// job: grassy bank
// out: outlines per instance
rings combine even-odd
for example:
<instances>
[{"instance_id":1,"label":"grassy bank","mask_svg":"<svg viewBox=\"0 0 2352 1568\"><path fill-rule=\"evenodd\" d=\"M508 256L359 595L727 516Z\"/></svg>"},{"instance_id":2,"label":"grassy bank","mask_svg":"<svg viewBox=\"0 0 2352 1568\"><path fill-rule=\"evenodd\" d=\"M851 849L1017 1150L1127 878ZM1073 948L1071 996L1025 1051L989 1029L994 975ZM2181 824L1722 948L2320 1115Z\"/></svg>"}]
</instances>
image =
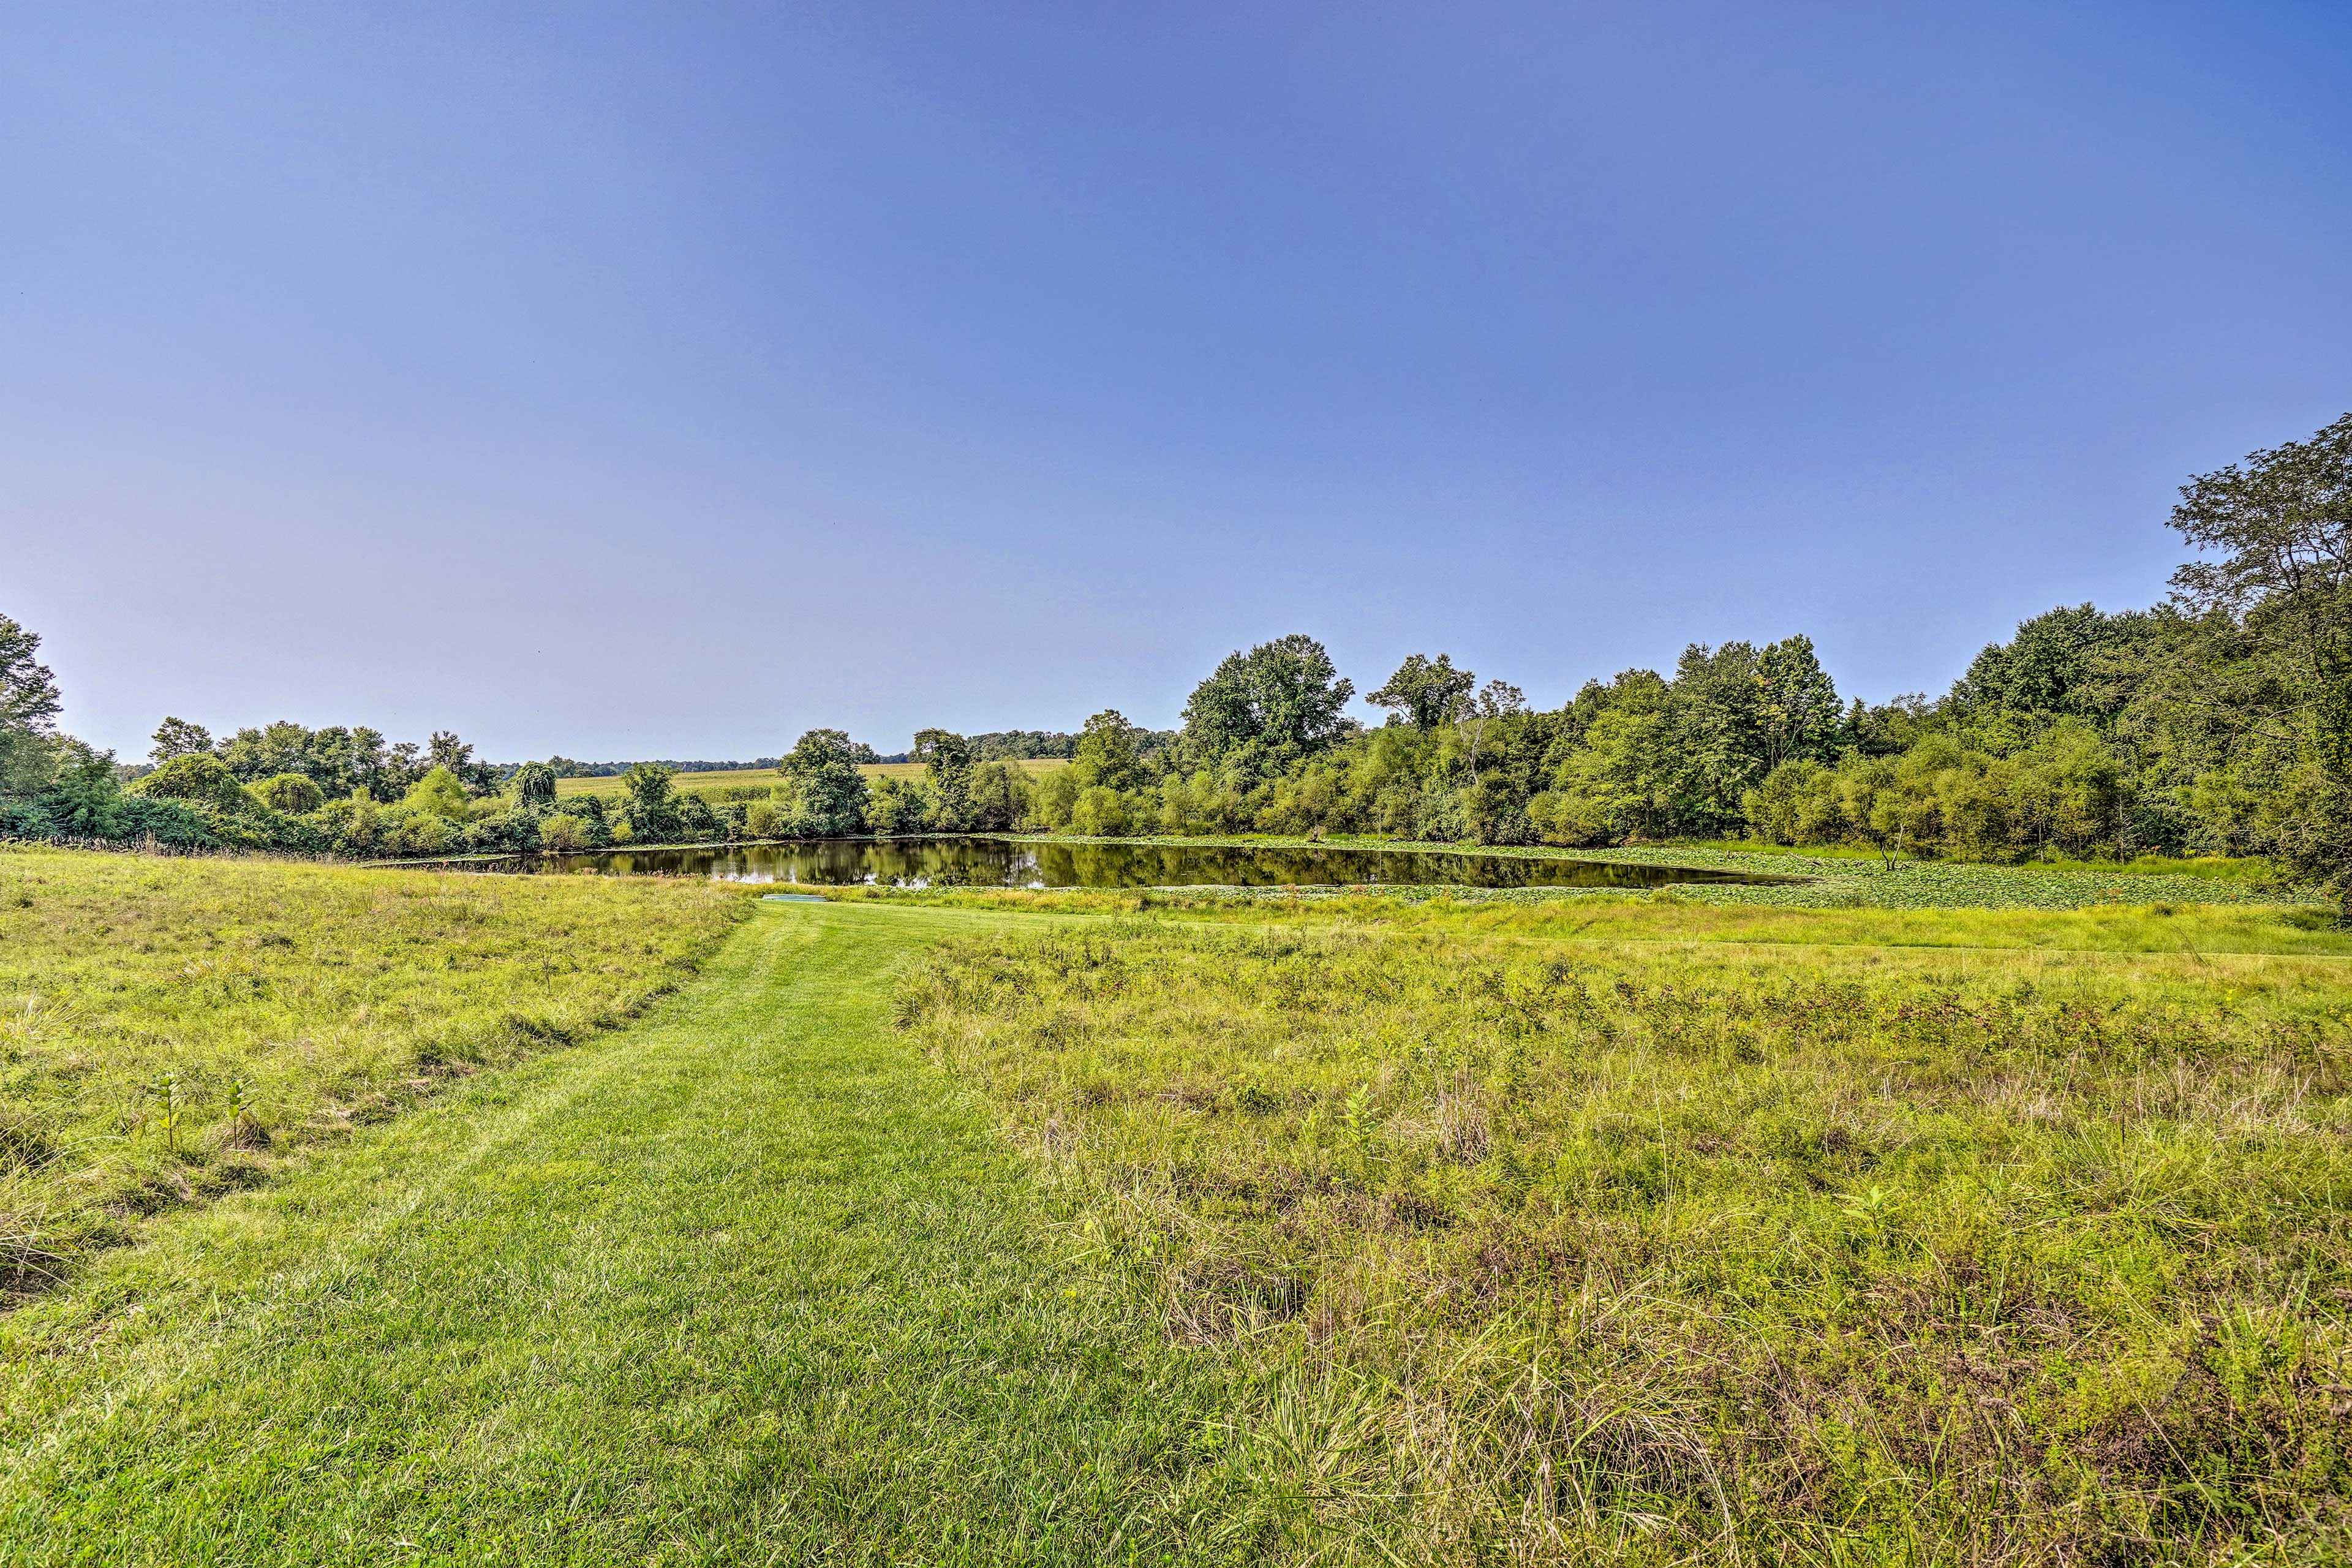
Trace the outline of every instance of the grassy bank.
<instances>
[{"instance_id":1,"label":"grassy bank","mask_svg":"<svg viewBox=\"0 0 2352 1568\"><path fill-rule=\"evenodd\" d=\"M87 1248L128 1237L141 1215L260 1179L292 1152L389 1114L449 1076L504 1063L620 1022L690 973L741 913L741 898L703 884L376 872L310 865L0 848L0 1290L36 1286Z\"/></svg>"},{"instance_id":2,"label":"grassy bank","mask_svg":"<svg viewBox=\"0 0 2352 1568\"><path fill-rule=\"evenodd\" d=\"M961 942L911 979L898 1003L910 1038L981 1090L1059 1198L1062 1234L1152 1298L1171 1337L1217 1348L1249 1396L1232 1416L1237 1435L1311 1474L1328 1530L1376 1535L1412 1561L2324 1562L2352 1553L2352 1463L2342 1440L2351 1400L2351 1070L2345 967L2321 957L2055 952L1892 947L1824 923L1810 946L1491 939L1425 912L1409 930L1316 919L1223 929L1158 916Z\"/></svg>"}]
</instances>

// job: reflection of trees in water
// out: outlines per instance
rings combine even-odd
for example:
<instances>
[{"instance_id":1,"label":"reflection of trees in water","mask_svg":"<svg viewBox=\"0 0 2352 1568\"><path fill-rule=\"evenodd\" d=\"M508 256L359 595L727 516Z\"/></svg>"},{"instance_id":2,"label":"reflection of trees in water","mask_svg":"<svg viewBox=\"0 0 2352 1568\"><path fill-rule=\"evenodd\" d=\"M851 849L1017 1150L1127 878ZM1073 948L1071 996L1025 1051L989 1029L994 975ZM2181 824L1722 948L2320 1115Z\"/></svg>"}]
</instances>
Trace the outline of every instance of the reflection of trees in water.
<instances>
[{"instance_id":1,"label":"reflection of trees in water","mask_svg":"<svg viewBox=\"0 0 2352 1568\"><path fill-rule=\"evenodd\" d=\"M1453 885L1488 888L1557 887L1654 887L1669 881L1750 880L1734 874L1599 862L1508 857L1465 852L1164 844L1018 843L1003 839L832 840L700 849L646 849L560 858L543 863L551 870L590 868L614 875L667 875L820 885L1032 886L1118 888L1200 885L1276 886Z\"/></svg>"}]
</instances>

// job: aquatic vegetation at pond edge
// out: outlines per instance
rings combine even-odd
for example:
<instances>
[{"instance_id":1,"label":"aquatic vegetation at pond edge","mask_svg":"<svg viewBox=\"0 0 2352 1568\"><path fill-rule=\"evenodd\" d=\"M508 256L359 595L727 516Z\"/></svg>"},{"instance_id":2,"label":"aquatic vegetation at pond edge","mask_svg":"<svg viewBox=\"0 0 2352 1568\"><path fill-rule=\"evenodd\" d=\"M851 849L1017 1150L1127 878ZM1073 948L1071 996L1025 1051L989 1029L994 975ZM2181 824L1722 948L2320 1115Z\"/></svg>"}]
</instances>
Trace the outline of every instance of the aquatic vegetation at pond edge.
<instances>
[{"instance_id":1,"label":"aquatic vegetation at pond edge","mask_svg":"<svg viewBox=\"0 0 2352 1568\"><path fill-rule=\"evenodd\" d=\"M1330 921L1218 930L1171 914L969 938L909 973L896 1005L900 1027L983 1095L1055 1192L1066 1245L1126 1275L1173 1336L1237 1360L1257 1394L1233 1419L1234 1442L1275 1446L1310 1475L1326 1520L1389 1541L1410 1561L1486 1552L1548 1559L2326 1562L2352 1552L2352 1341L2345 1326L2352 1292L2352 988L2334 959L1505 941Z\"/></svg>"}]
</instances>

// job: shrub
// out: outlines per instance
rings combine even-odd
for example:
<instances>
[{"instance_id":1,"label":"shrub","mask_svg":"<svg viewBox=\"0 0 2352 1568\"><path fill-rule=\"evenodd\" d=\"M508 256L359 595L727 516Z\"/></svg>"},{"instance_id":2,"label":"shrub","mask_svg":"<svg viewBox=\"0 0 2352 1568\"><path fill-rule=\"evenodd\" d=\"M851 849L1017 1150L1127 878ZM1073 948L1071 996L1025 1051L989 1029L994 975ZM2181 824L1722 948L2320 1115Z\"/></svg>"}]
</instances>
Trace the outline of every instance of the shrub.
<instances>
[{"instance_id":1,"label":"shrub","mask_svg":"<svg viewBox=\"0 0 2352 1568\"><path fill-rule=\"evenodd\" d=\"M576 852L589 847L587 826L581 817L566 813L555 813L541 818L538 824L538 834L541 848L557 854Z\"/></svg>"},{"instance_id":2,"label":"shrub","mask_svg":"<svg viewBox=\"0 0 2352 1568\"><path fill-rule=\"evenodd\" d=\"M172 759L131 786L131 793L152 798L180 800L207 805L223 812L236 813L249 802L241 784L225 763L210 754L187 754Z\"/></svg>"},{"instance_id":3,"label":"shrub","mask_svg":"<svg viewBox=\"0 0 2352 1568\"><path fill-rule=\"evenodd\" d=\"M679 832L690 841L710 841L723 836L719 820L708 801L697 795L688 794L677 798L677 820Z\"/></svg>"},{"instance_id":4,"label":"shrub","mask_svg":"<svg viewBox=\"0 0 2352 1568\"><path fill-rule=\"evenodd\" d=\"M622 777L625 799L621 810L635 841L660 842L677 837L682 825L679 803L672 789L673 770L655 763L642 763L632 765Z\"/></svg>"},{"instance_id":5,"label":"shrub","mask_svg":"<svg viewBox=\"0 0 2352 1568\"><path fill-rule=\"evenodd\" d=\"M464 822L472 816L472 803L462 782L452 770L445 766L436 766L408 789L401 804L412 814L430 815L447 822Z\"/></svg>"},{"instance_id":6,"label":"shrub","mask_svg":"<svg viewBox=\"0 0 2352 1568\"><path fill-rule=\"evenodd\" d=\"M1119 791L1102 785L1093 785L1078 791L1072 810L1070 825L1077 833L1098 837L1117 837L1126 835L1131 830L1132 816L1127 797Z\"/></svg>"},{"instance_id":7,"label":"shrub","mask_svg":"<svg viewBox=\"0 0 2352 1568\"><path fill-rule=\"evenodd\" d=\"M257 800L272 810L289 815L303 815L317 811L324 802L323 793L315 782L301 773L282 773L247 787Z\"/></svg>"},{"instance_id":8,"label":"shrub","mask_svg":"<svg viewBox=\"0 0 2352 1568\"><path fill-rule=\"evenodd\" d=\"M312 815L311 820L338 852L365 856L375 852L382 837L381 809L364 788L355 789L349 798L327 803Z\"/></svg>"},{"instance_id":9,"label":"shrub","mask_svg":"<svg viewBox=\"0 0 2352 1568\"><path fill-rule=\"evenodd\" d=\"M876 833L887 835L916 833L924 830L929 816L929 804L921 788L910 781L896 777L885 777L872 785L866 808L867 826Z\"/></svg>"},{"instance_id":10,"label":"shrub","mask_svg":"<svg viewBox=\"0 0 2352 1568\"><path fill-rule=\"evenodd\" d=\"M493 812L475 819L463 828L463 840L467 847L482 853L527 854L536 850L540 842L538 825L531 812L510 808Z\"/></svg>"},{"instance_id":11,"label":"shrub","mask_svg":"<svg viewBox=\"0 0 2352 1568\"><path fill-rule=\"evenodd\" d=\"M447 820L431 810L418 809L404 802L402 806L384 812L383 847L394 855L409 857L430 857L447 853L453 837Z\"/></svg>"}]
</instances>

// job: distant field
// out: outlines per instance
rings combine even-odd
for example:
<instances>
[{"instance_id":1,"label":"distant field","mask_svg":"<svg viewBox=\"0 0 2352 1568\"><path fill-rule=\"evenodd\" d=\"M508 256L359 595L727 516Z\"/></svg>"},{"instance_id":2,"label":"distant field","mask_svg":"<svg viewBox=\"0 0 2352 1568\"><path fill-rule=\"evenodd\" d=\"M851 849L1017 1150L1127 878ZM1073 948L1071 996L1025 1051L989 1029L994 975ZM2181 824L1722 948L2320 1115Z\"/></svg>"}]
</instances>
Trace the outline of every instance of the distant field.
<instances>
[{"instance_id":1,"label":"distant field","mask_svg":"<svg viewBox=\"0 0 2352 1568\"><path fill-rule=\"evenodd\" d=\"M780 776L774 768L754 768L678 773L675 784L681 792L693 793L740 786L772 784ZM558 781L558 795L618 795L623 785L619 776L564 778ZM913 763L867 764L860 770L869 778L918 775L923 771L923 764ZM1069 765L1064 759L1032 759L1019 764L1032 774L1055 771Z\"/></svg>"}]
</instances>

